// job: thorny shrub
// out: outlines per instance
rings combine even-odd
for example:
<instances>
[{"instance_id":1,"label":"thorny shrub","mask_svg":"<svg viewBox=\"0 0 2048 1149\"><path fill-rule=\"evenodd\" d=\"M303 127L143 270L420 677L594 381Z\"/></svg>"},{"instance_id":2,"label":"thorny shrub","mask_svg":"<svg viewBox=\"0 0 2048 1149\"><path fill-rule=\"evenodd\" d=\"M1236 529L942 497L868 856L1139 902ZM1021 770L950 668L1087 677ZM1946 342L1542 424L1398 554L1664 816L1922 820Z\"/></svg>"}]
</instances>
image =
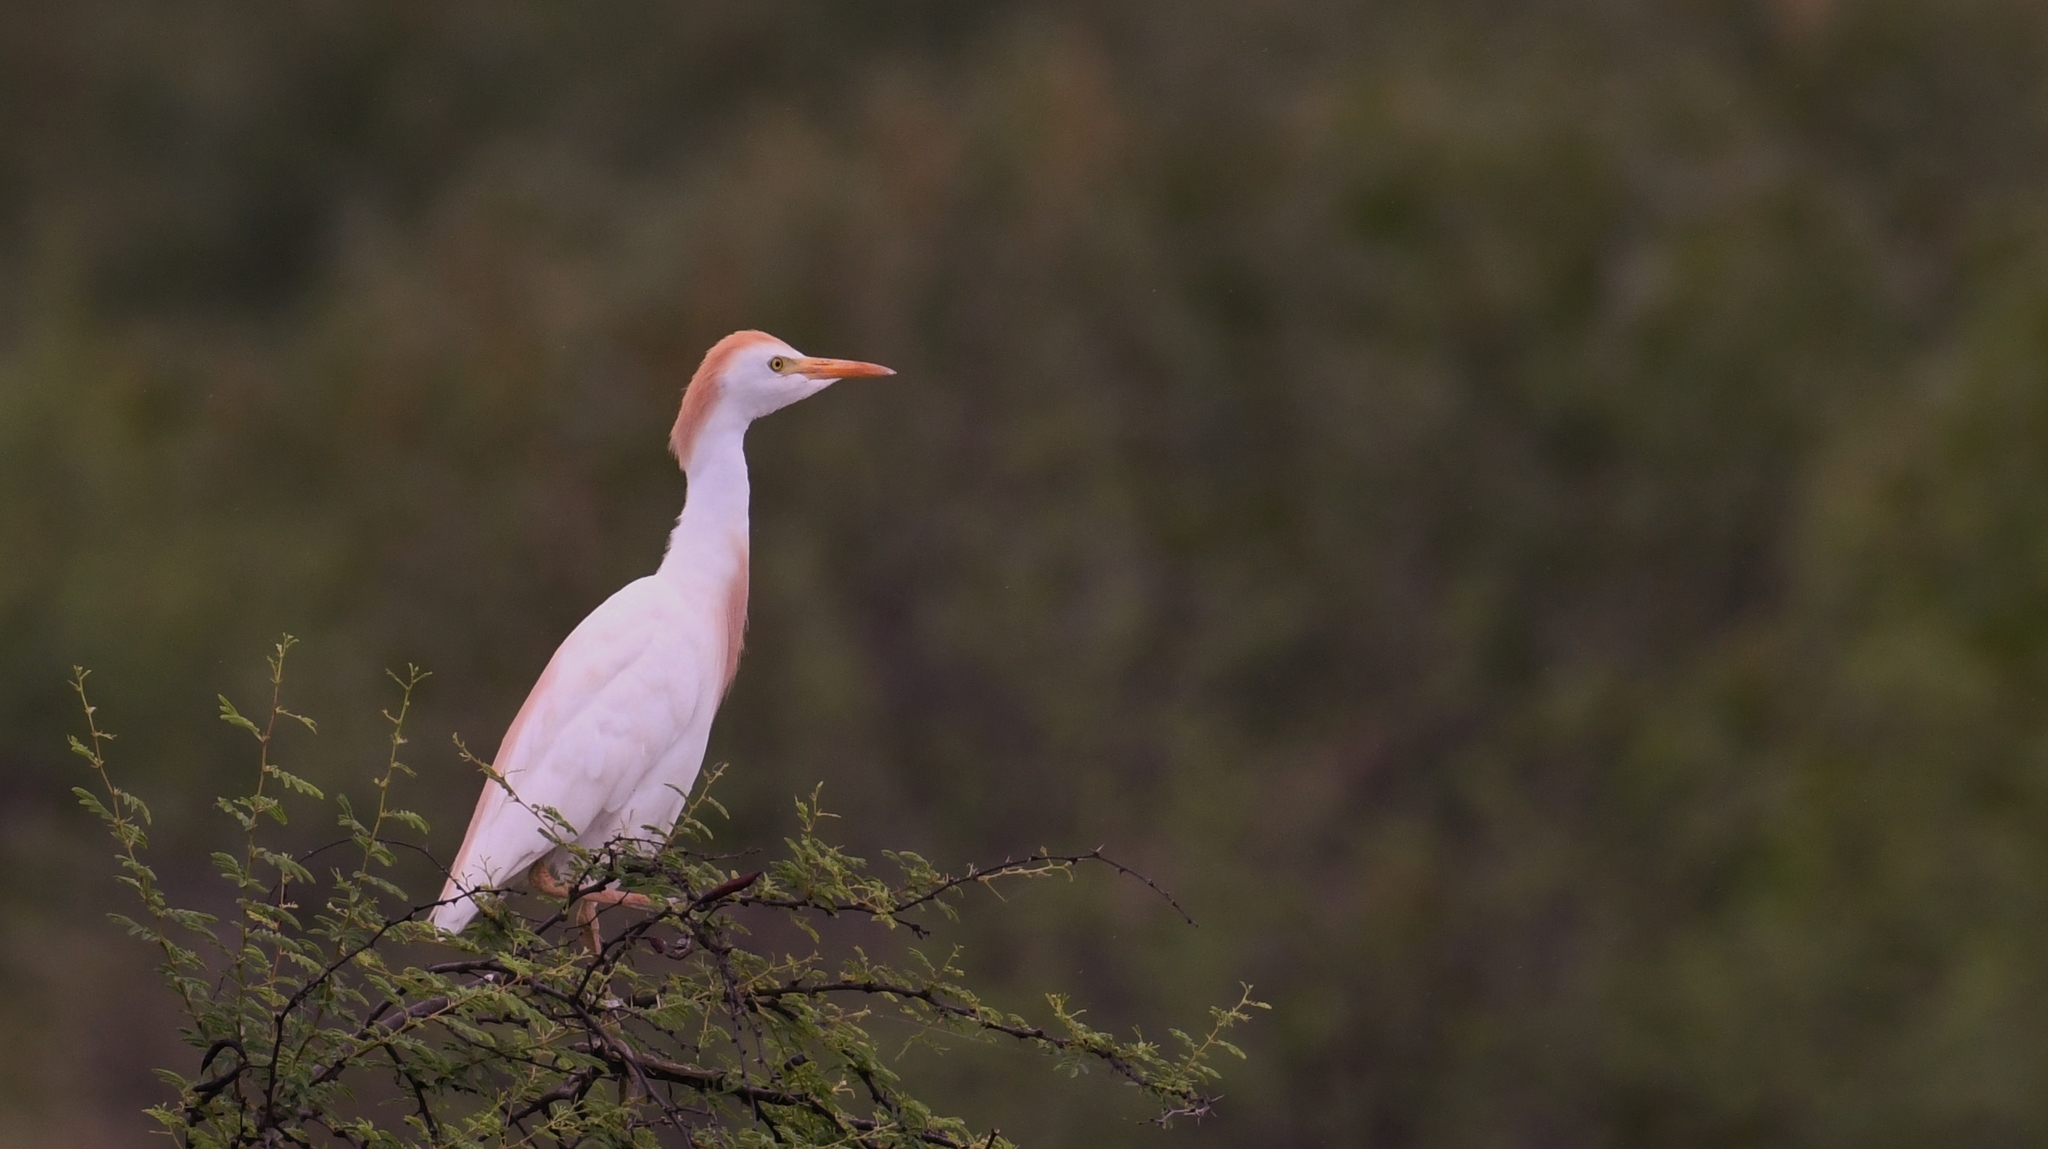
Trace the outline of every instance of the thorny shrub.
<instances>
[{"instance_id":1,"label":"thorny shrub","mask_svg":"<svg viewBox=\"0 0 2048 1149\"><path fill-rule=\"evenodd\" d=\"M274 753L282 723L315 724L280 703L288 635L272 654L268 713L252 721L222 697L221 718L255 738L258 768L251 792L218 803L240 828L241 851L213 856L237 898L229 920L172 904L144 856L149 807L114 780L82 668L72 682L85 714L87 736L70 740L99 783L74 791L116 841L120 880L140 899L141 915L116 919L161 952L161 972L184 1005L184 1038L200 1052L193 1072L160 1071L178 1098L149 1112L183 1146L850 1146L1005 1147L1009 1140L936 1113L908 1090L876 1027L908 1028L910 1045L953 1037L1016 1042L1075 1072L1100 1068L1152 1098L1160 1124L1212 1113L1217 1054L1243 1055L1223 1037L1258 1007L1248 989L1198 1036L1174 1029L1170 1046L1093 1029L1063 995L1048 994L1046 1023L992 1007L966 985L955 952L933 955L917 944L976 886L1069 875L1089 863L1153 884L1100 853L1038 854L948 874L912 852L886 852L890 878L821 838L818 793L798 802L800 829L782 857L745 874L729 866L738 856L708 852L707 813L722 810L701 785L666 842L571 851L577 893L616 884L653 898L659 912L608 915L616 934L590 953L560 903L487 893L478 922L457 938L438 931L391 875L400 850L422 851L425 820L393 803L408 712L425 673L408 667L390 721L389 756L375 780L376 810L360 809L282 768ZM347 837L299 857L265 843L292 803L331 808ZM810 939L809 953L750 947L741 915L778 917ZM886 965L843 936L866 920L905 936L901 959ZM430 945L449 955L427 965L405 963Z\"/></svg>"}]
</instances>

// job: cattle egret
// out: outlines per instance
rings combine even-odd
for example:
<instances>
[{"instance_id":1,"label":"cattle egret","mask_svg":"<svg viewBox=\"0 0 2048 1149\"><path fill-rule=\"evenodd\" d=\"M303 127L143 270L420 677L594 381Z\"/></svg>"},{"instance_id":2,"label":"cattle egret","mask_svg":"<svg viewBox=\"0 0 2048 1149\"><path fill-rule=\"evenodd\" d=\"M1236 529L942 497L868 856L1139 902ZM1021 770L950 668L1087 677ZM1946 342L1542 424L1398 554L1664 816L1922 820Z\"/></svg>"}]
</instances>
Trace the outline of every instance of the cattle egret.
<instances>
[{"instance_id":1,"label":"cattle egret","mask_svg":"<svg viewBox=\"0 0 2048 1149\"><path fill-rule=\"evenodd\" d=\"M486 782L432 920L441 929L458 933L477 913L473 892L521 882L544 896L566 897L571 891L556 869L567 858L536 811L552 808L567 826L553 829L554 837L590 849L671 829L700 770L713 717L737 669L745 629L749 573L749 484L743 437L752 421L849 377L893 375L891 369L865 362L807 357L766 333L742 330L713 345L685 390L669 443L687 478L685 504L658 570L623 587L584 619L560 645L508 727L493 764L498 779ZM575 910L587 944L597 944L594 914L601 904L648 905L639 895L604 889L581 899Z\"/></svg>"}]
</instances>

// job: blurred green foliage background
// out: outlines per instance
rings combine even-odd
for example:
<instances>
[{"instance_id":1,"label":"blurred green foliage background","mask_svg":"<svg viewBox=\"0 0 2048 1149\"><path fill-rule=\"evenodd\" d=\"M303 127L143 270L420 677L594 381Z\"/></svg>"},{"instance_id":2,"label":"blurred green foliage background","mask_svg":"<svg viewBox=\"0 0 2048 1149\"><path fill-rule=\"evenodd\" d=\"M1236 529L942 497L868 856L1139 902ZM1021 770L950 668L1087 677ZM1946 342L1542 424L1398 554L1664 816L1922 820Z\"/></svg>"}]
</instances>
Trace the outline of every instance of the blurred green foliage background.
<instances>
[{"instance_id":1,"label":"blurred green foliage background","mask_svg":"<svg viewBox=\"0 0 2048 1149\"><path fill-rule=\"evenodd\" d=\"M200 898L217 794L247 776L245 748L211 716L217 691L252 700L273 637L303 636L287 697L325 722L287 761L329 786L363 788L393 664L434 670L411 760L442 851L458 839L478 783L447 747L451 730L488 750L555 644L591 606L655 563L684 488L662 445L683 380L717 335L758 325L810 352L888 362L899 378L842 386L758 425L751 646L713 742L737 842L774 841L817 780L856 845L913 845L950 864L1035 846L1108 847L1173 888L1203 923L1190 931L1139 890L1097 880L983 909L963 960L1028 1006L1035 989L1073 987L1105 1017L1160 1028L1251 981L1269 1002L1217 1124L1160 1135L1106 1082L1061 1089L1038 1064L959 1057L920 1063L969 1116L1041 1145L1473 1146L2038 1145L2048 1141L2048 9L2022 0L1139 0L576 4L0 2L0 858L0 1144L142 1145L152 1063L184 1057L145 953L101 917L117 900L97 829L69 803L67 668L89 664L121 769L157 806L160 868Z\"/></svg>"}]
</instances>

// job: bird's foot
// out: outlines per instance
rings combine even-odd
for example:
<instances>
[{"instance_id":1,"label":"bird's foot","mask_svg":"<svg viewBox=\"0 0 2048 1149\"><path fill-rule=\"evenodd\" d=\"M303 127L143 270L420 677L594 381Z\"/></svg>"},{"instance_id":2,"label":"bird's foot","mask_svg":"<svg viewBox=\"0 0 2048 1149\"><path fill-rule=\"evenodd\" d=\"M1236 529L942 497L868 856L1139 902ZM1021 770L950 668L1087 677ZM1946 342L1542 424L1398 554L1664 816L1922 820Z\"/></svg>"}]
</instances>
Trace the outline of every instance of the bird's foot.
<instances>
[{"instance_id":1,"label":"bird's foot","mask_svg":"<svg viewBox=\"0 0 2048 1149\"><path fill-rule=\"evenodd\" d=\"M556 875L545 859L536 863L529 869L527 877L529 887L537 893L547 897L565 899L574 891Z\"/></svg>"}]
</instances>

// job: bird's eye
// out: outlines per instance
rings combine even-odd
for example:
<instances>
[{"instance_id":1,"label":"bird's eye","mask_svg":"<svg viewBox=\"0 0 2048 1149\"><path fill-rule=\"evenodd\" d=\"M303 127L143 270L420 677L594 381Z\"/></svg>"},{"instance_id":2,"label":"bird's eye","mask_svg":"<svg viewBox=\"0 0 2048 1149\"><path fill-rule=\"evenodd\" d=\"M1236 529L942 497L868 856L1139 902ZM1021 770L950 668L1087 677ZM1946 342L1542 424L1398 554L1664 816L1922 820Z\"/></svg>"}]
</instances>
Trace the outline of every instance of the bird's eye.
<instances>
[{"instance_id":1,"label":"bird's eye","mask_svg":"<svg viewBox=\"0 0 2048 1149\"><path fill-rule=\"evenodd\" d=\"M770 359L768 365L773 372L781 373L785 370L787 363L785 357L779 356L775 356Z\"/></svg>"}]
</instances>

